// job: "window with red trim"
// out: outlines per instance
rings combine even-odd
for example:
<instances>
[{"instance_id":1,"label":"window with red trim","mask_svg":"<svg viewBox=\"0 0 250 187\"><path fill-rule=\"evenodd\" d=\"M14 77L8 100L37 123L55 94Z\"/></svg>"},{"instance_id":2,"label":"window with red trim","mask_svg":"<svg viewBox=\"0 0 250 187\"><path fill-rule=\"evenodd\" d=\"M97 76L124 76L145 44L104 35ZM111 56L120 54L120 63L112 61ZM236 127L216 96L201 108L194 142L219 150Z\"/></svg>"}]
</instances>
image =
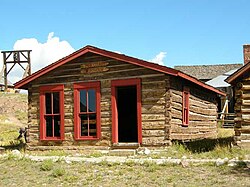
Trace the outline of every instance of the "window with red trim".
<instances>
[{"instance_id":1,"label":"window with red trim","mask_svg":"<svg viewBox=\"0 0 250 187\"><path fill-rule=\"evenodd\" d=\"M182 114L183 118L182 121L183 119L183 126L188 126L189 122L189 99L190 91L188 87L184 87L183 90L183 110Z\"/></svg>"},{"instance_id":2,"label":"window with red trim","mask_svg":"<svg viewBox=\"0 0 250 187\"><path fill-rule=\"evenodd\" d=\"M40 139L43 140L63 140L64 138L64 86L62 85L57 85L55 86L44 86L40 88Z\"/></svg>"},{"instance_id":3,"label":"window with red trim","mask_svg":"<svg viewBox=\"0 0 250 187\"><path fill-rule=\"evenodd\" d=\"M74 84L74 106L75 134L75 138L78 140L87 140L96 139L100 138L100 82L90 82L86 83Z\"/></svg>"}]
</instances>

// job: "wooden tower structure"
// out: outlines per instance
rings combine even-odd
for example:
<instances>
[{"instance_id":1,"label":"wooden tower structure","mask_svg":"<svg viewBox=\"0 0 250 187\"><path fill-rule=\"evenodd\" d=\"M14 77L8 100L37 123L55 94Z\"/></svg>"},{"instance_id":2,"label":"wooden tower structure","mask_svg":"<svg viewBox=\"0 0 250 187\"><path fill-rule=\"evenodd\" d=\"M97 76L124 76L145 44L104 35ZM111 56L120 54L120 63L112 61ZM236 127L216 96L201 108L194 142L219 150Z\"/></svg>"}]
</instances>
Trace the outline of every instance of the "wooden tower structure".
<instances>
[{"instance_id":1,"label":"wooden tower structure","mask_svg":"<svg viewBox=\"0 0 250 187\"><path fill-rule=\"evenodd\" d=\"M8 87L8 75L14 67L18 64L24 71L23 78L27 76L31 75L31 63L30 54L31 50L16 50L12 51L2 51L3 55L3 74L5 87L5 91L7 91Z\"/></svg>"}]
</instances>

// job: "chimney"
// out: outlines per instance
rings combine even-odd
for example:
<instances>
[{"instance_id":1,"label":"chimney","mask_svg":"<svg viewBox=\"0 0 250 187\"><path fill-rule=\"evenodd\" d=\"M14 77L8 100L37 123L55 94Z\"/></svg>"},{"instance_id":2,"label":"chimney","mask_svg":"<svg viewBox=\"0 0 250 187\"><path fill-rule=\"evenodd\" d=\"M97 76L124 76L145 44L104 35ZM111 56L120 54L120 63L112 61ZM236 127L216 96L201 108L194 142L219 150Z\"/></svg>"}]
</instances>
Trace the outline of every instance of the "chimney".
<instances>
[{"instance_id":1,"label":"chimney","mask_svg":"<svg viewBox=\"0 0 250 187\"><path fill-rule=\"evenodd\" d=\"M248 63L249 61L250 63L250 44L246 44L244 45L243 46L243 51L244 61L244 65Z\"/></svg>"}]
</instances>

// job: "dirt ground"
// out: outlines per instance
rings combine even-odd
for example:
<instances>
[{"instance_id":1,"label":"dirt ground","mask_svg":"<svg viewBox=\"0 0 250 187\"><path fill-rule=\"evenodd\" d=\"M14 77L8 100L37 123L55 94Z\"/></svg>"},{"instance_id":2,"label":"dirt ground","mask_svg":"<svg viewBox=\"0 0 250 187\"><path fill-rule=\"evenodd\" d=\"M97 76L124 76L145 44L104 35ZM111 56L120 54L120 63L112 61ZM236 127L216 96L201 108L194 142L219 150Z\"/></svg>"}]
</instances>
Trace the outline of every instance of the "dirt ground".
<instances>
[{"instance_id":1,"label":"dirt ground","mask_svg":"<svg viewBox=\"0 0 250 187\"><path fill-rule=\"evenodd\" d=\"M27 122L27 117L28 101L27 96L26 94L10 93L2 93L4 92L0 93L0 118L1 122L11 123L17 127L24 127Z\"/></svg>"}]
</instances>

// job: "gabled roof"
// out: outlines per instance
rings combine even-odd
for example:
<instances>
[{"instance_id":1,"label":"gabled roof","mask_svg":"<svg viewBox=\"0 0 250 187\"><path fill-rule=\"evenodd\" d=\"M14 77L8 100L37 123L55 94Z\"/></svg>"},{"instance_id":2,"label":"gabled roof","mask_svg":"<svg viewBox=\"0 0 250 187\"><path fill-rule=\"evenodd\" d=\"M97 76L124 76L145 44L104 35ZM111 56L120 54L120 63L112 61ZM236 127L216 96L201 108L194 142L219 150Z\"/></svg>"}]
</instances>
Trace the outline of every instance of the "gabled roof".
<instances>
[{"instance_id":1,"label":"gabled roof","mask_svg":"<svg viewBox=\"0 0 250 187\"><path fill-rule=\"evenodd\" d=\"M218 76L230 71L230 70L242 68L243 64L219 64L217 65L202 65L184 66L174 66L174 68L192 76L197 78L198 79L203 80L207 80L212 79Z\"/></svg>"},{"instance_id":2,"label":"gabled roof","mask_svg":"<svg viewBox=\"0 0 250 187\"><path fill-rule=\"evenodd\" d=\"M206 84L207 84L216 88L230 87L229 86L231 85L226 82L225 83L225 79L226 79L236 71L239 69L233 69L235 70L230 70L230 71L216 77L206 82Z\"/></svg>"},{"instance_id":3,"label":"gabled roof","mask_svg":"<svg viewBox=\"0 0 250 187\"><path fill-rule=\"evenodd\" d=\"M235 72L225 80L227 82L231 84L235 84L233 83L236 82L238 79L243 77L247 74L249 74L250 70L250 62L249 62L243 66Z\"/></svg>"},{"instance_id":4,"label":"gabled roof","mask_svg":"<svg viewBox=\"0 0 250 187\"><path fill-rule=\"evenodd\" d=\"M136 65L150 69L170 75L180 77L189 81L204 88L221 95L225 95L225 93L220 91L213 87L201 82L197 79L186 74L180 71L164 66L142 60L136 58L113 52L102 49L92 46L87 45L89 46L84 47L65 57L47 66L36 72L25 78L14 84L16 88L20 88L27 89L27 84L39 77L53 70L58 67L79 57L87 53L92 53L107 57L121 61L122 61Z\"/></svg>"}]
</instances>

